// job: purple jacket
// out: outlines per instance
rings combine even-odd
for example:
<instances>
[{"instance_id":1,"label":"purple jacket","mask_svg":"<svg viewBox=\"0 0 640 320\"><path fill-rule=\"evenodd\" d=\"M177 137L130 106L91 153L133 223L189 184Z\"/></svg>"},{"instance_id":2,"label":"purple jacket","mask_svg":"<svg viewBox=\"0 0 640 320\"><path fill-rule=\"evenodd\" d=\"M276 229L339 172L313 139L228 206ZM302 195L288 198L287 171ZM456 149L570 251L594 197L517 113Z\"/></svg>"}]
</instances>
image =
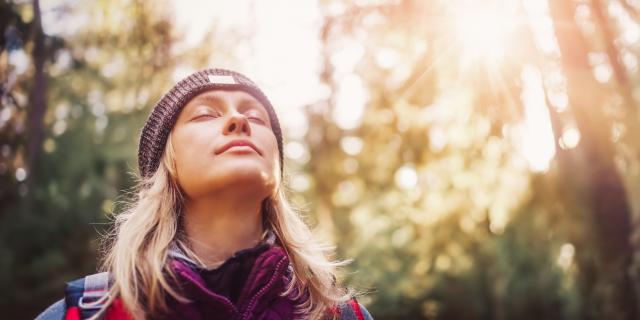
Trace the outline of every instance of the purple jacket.
<instances>
[{"instance_id":1,"label":"purple jacket","mask_svg":"<svg viewBox=\"0 0 640 320\"><path fill-rule=\"evenodd\" d=\"M301 295L296 300L297 290L286 296L281 295L285 290L292 277L292 267L284 249L275 242L275 235L269 234L264 241L254 247L238 251L230 258L214 269L203 269L187 257L175 246L170 252L170 266L176 275L175 284L190 302L182 303L172 298L168 300L170 313L153 319L204 319L273 320L296 319L294 313L295 307L308 299L308 294ZM64 318L65 303L63 299L49 308L37 318L47 320ZM340 319L357 319L354 309L345 304L339 307ZM364 319L373 319L364 307L357 304Z\"/></svg>"},{"instance_id":2,"label":"purple jacket","mask_svg":"<svg viewBox=\"0 0 640 320\"><path fill-rule=\"evenodd\" d=\"M239 319L243 320L252 319L268 320L293 319L295 306L305 300L292 298L295 292L287 296L279 296L285 289L291 278L291 271L288 257L282 247L274 245L263 248L254 261L249 261L251 253L255 253L260 246L239 252L214 271L226 270L231 277L239 277L246 278L234 298L220 293L229 287L213 291L203 277L207 271L194 266L190 261L178 258L171 261L171 266L178 277L182 291L192 302L185 304L172 300L172 307L173 313L166 317L170 318L207 319ZM241 274L243 264L253 262L248 274ZM237 260L237 264L230 263Z\"/></svg>"}]
</instances>

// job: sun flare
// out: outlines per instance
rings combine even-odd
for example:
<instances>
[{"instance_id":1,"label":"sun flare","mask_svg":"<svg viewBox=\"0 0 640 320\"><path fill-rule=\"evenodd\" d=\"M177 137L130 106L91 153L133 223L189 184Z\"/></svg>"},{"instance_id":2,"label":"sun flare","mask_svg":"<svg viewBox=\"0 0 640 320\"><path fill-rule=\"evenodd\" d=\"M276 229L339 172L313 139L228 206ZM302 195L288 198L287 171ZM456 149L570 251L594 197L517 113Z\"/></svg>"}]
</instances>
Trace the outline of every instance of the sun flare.
<instances>
[{"instance_id":1,"label":"sun flare","mask_svg":"<svg viewBox=\"0 0 640 320\"><path fill-rule=\"evenodd\" d=\"M460 5L455 7L451 17L452 21L451 27L454 44L458 47L465 62L475 62L482 61L488 63L496 63L503 59L506 53L508 42L514 30L515 22L514 15L507 1L501 1L490 3L475 1L465 1Z\"/></svg>"}]
</instances>

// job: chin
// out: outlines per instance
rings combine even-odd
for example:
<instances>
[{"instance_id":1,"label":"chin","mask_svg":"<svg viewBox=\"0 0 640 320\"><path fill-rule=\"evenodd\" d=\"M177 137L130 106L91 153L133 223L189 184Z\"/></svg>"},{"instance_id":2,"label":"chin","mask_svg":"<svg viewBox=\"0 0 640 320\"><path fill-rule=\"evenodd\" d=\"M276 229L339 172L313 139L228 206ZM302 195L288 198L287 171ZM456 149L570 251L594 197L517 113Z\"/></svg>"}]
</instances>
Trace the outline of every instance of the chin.
<instances>
[{"instance_id":1,"label":"chin","mask_svg":"<svg viewBox=\"0 0 640 320\"><path fill-rule=\"evenodd\" d=\"M231 170L224 172L225 179L231 182L235 180L236 181L243 181L250 182L254 181L258 183L263 181L265 182L271 179L269 176L264 170L262 170L255 168L240 168L235 170Z\"/></svg>"},{"instance_id":2,"label":"chin","mask_svg":"<svg viewBox=\"0 0 640 320\"><path fill-rule=\"evenodd\" d=\"M259 166L252 166L246 163L238 163L237 165L227 166L223 168L216 170L215 176L215 180L218 180L222 184L231 186L232 185L241 184L246 188L253 188L252 187L262 188L275 185L275 180L273 174L270 174L268 170Z\"/></svg>"},{"instance_id":3,"label":"chin","mask_svg":"<svg viewBox=\"0 0 640 320\"><path fill-rule=\"evenodd\" d=\"M233 192L261 193L270 194L275 188L277 182L274 168L263 162L248 158L242 159L237 158L232 161L215 161L207 164L207 168L201 168L201 170L188 172L181 181L185 190L193 196L197 194L203 195L210 192L219 192L224 190Z\"/></svg>"},{"instance_id":4,"label":"chin","mask_svg":"<svg viewBox=\"0 0 640 320\"><path fill-rule=\"evenodd\" d=\"M260 195L265 198L273 192L275 184L274 185L273 180L263 175L245 171L240 171L238 172L229 172L228 177L222 181L224 184L218 186L227 190L227 191L236 190L232 193L251 195L253 196Z\"/></svg>"}]
</instances>

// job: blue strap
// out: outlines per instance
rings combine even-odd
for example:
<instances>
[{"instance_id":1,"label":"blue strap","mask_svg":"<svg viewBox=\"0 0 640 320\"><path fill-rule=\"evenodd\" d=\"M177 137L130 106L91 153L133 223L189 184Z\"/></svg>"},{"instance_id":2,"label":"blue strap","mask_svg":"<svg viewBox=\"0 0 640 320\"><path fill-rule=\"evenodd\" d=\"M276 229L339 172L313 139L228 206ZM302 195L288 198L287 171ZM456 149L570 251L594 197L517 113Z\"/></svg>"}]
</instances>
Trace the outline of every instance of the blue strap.
<instances>
[{"instance_id":1,"label":"blue strap","mask_svg":"<svg viewBox=\"0 0 640 320\"><path fill-rule=\"evenodd\" d=\"M363 305L359 304L360 309L365 320L373 320L373 318L369 312Z\"/></svg>"},{"instance_id":2,"label":"blue strap","mask_svg":"<svg viewBox=\"0 0 640 320\"><path fill-rule=\"evenodd\" d=\"M107 299L109 288L109 276L108 272L104 272L100 273L94 274L85 277L83 294L78 302L78 306L82 309L98 309L102 306L102 302Z\"/></svg>"},{"instance_id":3,"label":"blue strap","mask_svg":"<svg viewBox=\"0 0 640 320\"><path fill-rule=\"evenodd\" d=\"M103 307L104 303L108 300L109 294L109 272L102 272L94 274L85 277L82 296L78 299L78 306L81 310L82 318L86 319L91 317Z\"/></svg>"},{"instance_id":4,"label":"blue strap","mask_svg":"<svg viewBox=\"0 0 640 320\"><path fill-rule=\"evenodd\" d=\"M343 303L339 305L340 315L340 320L358 320L358 318L354 310L349 303ZM361 312L364 319L367 320L373 320L373 318L365 307L358 303L358 306Z\"/></svg>"},{"instance_id":5,"label":"blue strap","mask_svg":"<svg viewBox=\"0 0 640 320\"><path fill-rule=\"evenodd\" d=\"M66 306L65 299L61 299L56 302L50 306L36 317L35 320L63 320L65 316L66 310Z\"/></svg>"},{"instance_id":6,"label":"blue strap","mask_svg":"<svg viewBox=\"0 0 640 320\"><path fill-rule=\"evenodd\" d=\"M65 300L66 308L77 307L81 310L81 318L86 319L96 314L108 299L108 292L111 280L108 272L104 272L87 276L67 283L65 291Z\"/></svg>"}]
</instances>

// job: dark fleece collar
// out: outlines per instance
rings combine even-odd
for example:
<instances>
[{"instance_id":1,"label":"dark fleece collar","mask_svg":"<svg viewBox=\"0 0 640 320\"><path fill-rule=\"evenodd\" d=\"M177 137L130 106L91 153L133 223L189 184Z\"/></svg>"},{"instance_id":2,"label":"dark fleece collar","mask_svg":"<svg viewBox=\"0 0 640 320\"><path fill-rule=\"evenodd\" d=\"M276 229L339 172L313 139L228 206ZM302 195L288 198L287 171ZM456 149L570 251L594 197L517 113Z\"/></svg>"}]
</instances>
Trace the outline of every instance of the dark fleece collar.
<instances>
[{"instance_id":1,"label":"dark fleece collar","mask_svg":"<svg viewBox=\"0 0 640 320\"><path fill-rule=\"evenodd\" d=\"M265 319L292 319L295 305L307 300L305 296L294 299L297 289L288 296L281 296L292 279L292 268L288 256L283 248L276 242L274 234L268 234L261 243L251 248L240 250L222 264L214 269L206 269L201 267L174 247L171 252L171 267L176 275L183 293L192 303L184 304L178 303L173 310L182 318L207 319L214 315L216 319L252 319L265 317Z\"/></svg>"}]
</instances>

